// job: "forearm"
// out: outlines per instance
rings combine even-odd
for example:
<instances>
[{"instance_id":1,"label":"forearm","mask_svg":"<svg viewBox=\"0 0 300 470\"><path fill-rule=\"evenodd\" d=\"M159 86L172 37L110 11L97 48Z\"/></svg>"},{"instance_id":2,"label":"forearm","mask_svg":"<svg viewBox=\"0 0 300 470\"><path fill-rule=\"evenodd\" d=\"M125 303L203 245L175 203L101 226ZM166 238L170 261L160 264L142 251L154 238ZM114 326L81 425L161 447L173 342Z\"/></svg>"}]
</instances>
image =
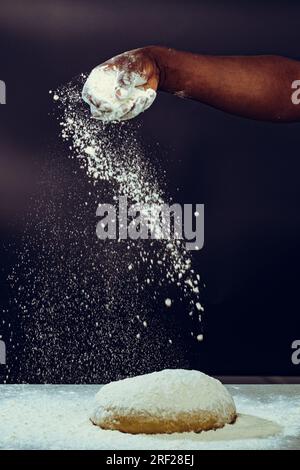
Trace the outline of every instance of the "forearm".
<instances>
[{"instance_id":1,"label":"forearm","mask_svg":"<svg viewBox=\"0 0 300 470\"><path fill-rule=\"evenodd\" d=\"M300 65L298 61L278 56L218 56L198 55L157 46L146 48L155 61L159 70L159 89L184 97L194 99L233 114L256 119L276 121L289 121L300 120L300 106L294 105L291 99L292 91L292 82L300 78Z\"/></svg>"}]
</instances>

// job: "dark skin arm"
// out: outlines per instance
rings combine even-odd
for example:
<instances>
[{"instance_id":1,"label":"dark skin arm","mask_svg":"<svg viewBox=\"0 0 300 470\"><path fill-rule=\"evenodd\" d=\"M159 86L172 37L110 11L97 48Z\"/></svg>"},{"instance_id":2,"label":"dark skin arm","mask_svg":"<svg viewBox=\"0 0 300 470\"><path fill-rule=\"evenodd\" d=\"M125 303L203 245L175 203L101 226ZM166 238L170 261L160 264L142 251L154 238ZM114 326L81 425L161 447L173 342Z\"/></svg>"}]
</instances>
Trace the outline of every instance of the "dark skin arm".
<instances>
[{"instance_id":1,"label":"dark skin arm","mask_svg":"<svg viewBox=\"0 0 300 470\"><path fill-rule=\"evenodd\" d=\"M198 55L161 48L150 48L150 52L156 60L160 70L159 89L174 93L179 93L183 91L182 95L194 99L233 114L255 119L275 121L292 121L300 119L300 107L293 104L291 99L292 91L292 82L300 77L300 62L278 56L214 56Z\"/></svg>"},{"instance_id":2,"label":"dark skin arm","mask_svg":"<svg viewBox=\"0 0 300 470\"><path fill-rule=\"evenodd\" d=\"M278 122L300 121L300 105L293 104L291 97L293 92L292 84L295 80L300 79L300 62L280 56L220 56L200 55L157 46L149 46L119 55L105 63L115 65L121 69L129 72L138 71L146 78L145 88L149 87L171 93L181 97L193 99L232 114L254 119Z\"/></svg>"}]
</instances>

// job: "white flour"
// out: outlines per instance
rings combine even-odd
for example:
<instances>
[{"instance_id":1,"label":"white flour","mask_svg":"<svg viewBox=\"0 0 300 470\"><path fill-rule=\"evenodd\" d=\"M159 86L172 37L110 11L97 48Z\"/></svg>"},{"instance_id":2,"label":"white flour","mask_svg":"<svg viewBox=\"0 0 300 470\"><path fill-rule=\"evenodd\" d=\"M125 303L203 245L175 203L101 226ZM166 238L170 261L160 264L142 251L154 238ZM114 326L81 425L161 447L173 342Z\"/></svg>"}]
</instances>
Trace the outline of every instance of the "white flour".
<instances>
[{"instance_id":1,"label":"white flour","mask_svg":"<svg viewBox=\"0 0 300 470\"><path fill-rule=\"evenodd\" d=\"M114 121L127 120L135 117L142 112L149 108L155 99L156 93L153 89L149 88L145 90L143 87L145 81L143 77L137 73L132 72L126 76L114 66L99 66L92 70L84 86L82 96L85 102L89 104L92 116L96 119L104 121Z\"/></svg>"},{"instance_id":2,"label":"white flour","mask_svg":"<svg viewBox=\"0 0 300 470\"><path fill-rule=\"evenodd\" d=\"M121 196L127 196L129 204L140 202L158 204L172 201L165 188L165 175L160 166L152 163L152 151L147 153L138 140L136 123L104 123L90 117L90 111L82 99L82 89L87 77L82 76L50 95L60 111L57 115L64 146L55 144L53 159L45 167L39 186L39 196L32 205L31 214L27 216L22 245L9 279L14 295L12 302L18 308L18 323L22 325L25 341L22 360L17 361L21 372L8 370L6 380L44 383L101 381L106 382L132 374L136 375L164 367L187 367L186 337L192 337L197 348L197 337L202 334L202 316L199 309L202 284L194 269L190 252L186 252L184 240L118 240L98 241L96 234L96 210L99 203L114 203ZM174 312L185 312L189 315L183 329L179 327ZM77 162L62 161L66 153ZM12 336L15 329L9 325Z\"/></svg>"},{"instance_id":3,"label":"white flour","mask_svg":"<svg viewBox=\"0 0 300 470\"><path fill-rule=\"evenodd\" d=\"M233 425L227 425L221 429L197 434L191 433L164 435L132 435L114 431L107 431L91 424L89 417L91 402L99 386L87 385L42 385L38 386L24 385L0 385L0 448L11 449L103 449L107 450L126 449L162 449L166 450L221 449L277 449L293 446L299 448L300 422L300 400L296 390L285 394L286 386L277 386L276 391L270 386L246 386L247 393L244 386L230 386L229 389L235 401L238 413L252 415L252 417L242 417ZM275 424L260 420L272 420ZM278 433L278 426L282 426L282 431Z\"/></svg>"},{"instance_id":4,"label":"white flour","mask_svg":"<svg viewBox=\"0 0 300 470\"><path fill-rule=\"evenodd\" d=\"M170 199L165 193L160 172L151 166L135 136L134 130L121 123L114 127L92 119L82 103L81 88L86 78L83 74L78 82L72 83L56 91L56 101L62 113L60 121L62 139L69 143L71 157L76 157L92 182L96 184L102 181L108 181L114 185L114 201L120 196L127 196L130 203L163 204ZM142 265L146 266L147 274L143 279L140 275L132 288L145 292L149 285L156 285L157 289L153 297L154 302L164 286L175 286L179 293L179 298L187 303L184 309L196 320L197 328L194 335L195 339L202 333L202 313L203 308L200 302L201 284L199 275L194 271L191 255L186 249L184 240L154 240L140 245L140 257L132 259L129 270L133 273ZM111 84L116 78L103 80L106 99L111 96ZM97 88L100 82L92 75L90 79L96 95L101 92ZM175 303L168 298L164 302L166 307L172 307ZM136 242L128 239L127 244L128 252ZM157 270L160 270L160 277L158 280ZM84 94L89 87L86 83ZM98 70L95 74L104 72Z\"/></svg>"},{"instance_id":5,"label":"white flour","mask_svg":"<svg viewBox=\"0 0 300 470\"><path fill-rule=\"evenodd\" d=\"M169 417L179 412L186 413L192 413L200 410L205 411L214 411L220 416L226 418L228 412L235 409L234 403L230 395L221 382L207 375L195 370L173 369L167 369L161 371L113 382L102 387L96 397L96 407L93 421L97 422L97 414L109 409L120 410L126 410L126 414L138 412L144 412L148 414Z\"/></svg>"}]
</instances>

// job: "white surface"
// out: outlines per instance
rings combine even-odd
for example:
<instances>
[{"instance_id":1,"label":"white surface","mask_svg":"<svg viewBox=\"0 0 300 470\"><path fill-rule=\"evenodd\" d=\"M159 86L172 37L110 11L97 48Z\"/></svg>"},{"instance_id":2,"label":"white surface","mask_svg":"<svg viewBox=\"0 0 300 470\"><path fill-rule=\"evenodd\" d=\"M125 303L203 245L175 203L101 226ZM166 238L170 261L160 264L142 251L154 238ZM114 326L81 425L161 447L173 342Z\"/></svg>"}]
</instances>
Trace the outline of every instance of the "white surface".
<instances>
[{"instance_id":1,"label":"white surface","mask_svg":"<svg viewBox=\"0 0 300 470\"><path fill-rule=\"evenodd\" d=\"M96 385L0 385L0 448L9 449L104 449L108 450L123 449L190 449L249 449L300 448L300 385L249 385L227 386L233 396L239 413L244 413L267 419L273 420L283 427L283 434L267 438L223 441L221 431L214 431L216 437L221 435L220 440L209 441L203 441L200 434L191 433L153 436L141 435L134 436L113 431L105 431L91 424L88 418L95 395L100 388Z\"/></svg>"}]
</instances>

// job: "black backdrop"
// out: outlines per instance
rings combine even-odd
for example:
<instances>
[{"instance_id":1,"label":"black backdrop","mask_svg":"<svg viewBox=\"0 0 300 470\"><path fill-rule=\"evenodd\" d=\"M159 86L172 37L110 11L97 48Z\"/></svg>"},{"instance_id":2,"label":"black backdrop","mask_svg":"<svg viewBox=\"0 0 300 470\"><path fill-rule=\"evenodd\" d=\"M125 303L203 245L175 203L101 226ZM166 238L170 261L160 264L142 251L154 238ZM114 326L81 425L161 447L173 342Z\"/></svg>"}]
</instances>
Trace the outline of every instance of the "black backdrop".
<instances>
[{"instance_id":1,"label":"black backdrop","mask_svg":"<svg viewBox=\"0 0 300 470\"><path fill-rule=\"evenodd\" d=\"M300 222L299 207L300 196L299 173L300 124L279 125L241 119L193 102L183 100L161 93L154 106L138 119L140 123L139 138L145 145L159 142L162 165L166 169L170 192L183 202L200 202L205 204L205 248L196 255L196 264L207 285L205 301L206 313L205 323L206 339L200 346L188 348L184 361L185 366L202 369L212 374L299 375L299 367L291 363L291 342L299 337ZM71 165L66 158L47 150L58 139L56 123L49 115L51 108L48 91L119 52L150 44L159 44L200 53L219 54L278 54L297 58L300 41L300 5L295 2L184 1L180 2L155 0L148 2L42 0L10 1L2 0L0 8L0 78L7 83L7 105L0 107L1 156L0 185L0 224L4 242L1 251L1 296L6 322L0 335L9 321L14 324L14 340L8 344L8 358L12 381L39 380L33 369L30 377L19 372L16 362L27 361L22 355L23 332L9 302L15 296L6 279L16 261L15 247L7 248L7 242L12 240L18 245L23 229L18 217L35 185L34 154L44 165L47 160L61 167ZM86 191L80 174L71 183ZM112 378L123 374L116 365ZM180 328L181 316L179 311L174 322ZM100 382L106 379L100 371L96 378ZM81 381L87 374L74 377L74 381ZM151 357L145 370L151 369Z\"/></svg>"}]
</instances>

